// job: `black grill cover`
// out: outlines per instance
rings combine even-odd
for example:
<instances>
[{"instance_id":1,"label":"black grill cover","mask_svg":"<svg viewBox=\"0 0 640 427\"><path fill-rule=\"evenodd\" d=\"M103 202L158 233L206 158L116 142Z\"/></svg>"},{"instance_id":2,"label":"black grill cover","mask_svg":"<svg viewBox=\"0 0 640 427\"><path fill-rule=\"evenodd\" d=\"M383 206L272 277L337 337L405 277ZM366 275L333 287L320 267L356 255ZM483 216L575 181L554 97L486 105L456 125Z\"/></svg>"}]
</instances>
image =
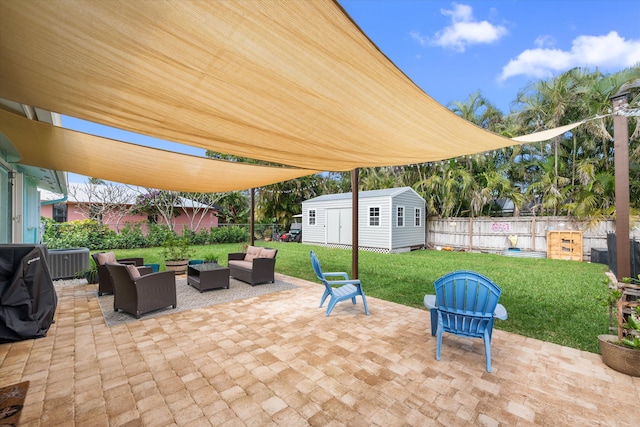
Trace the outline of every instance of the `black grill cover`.
<instances>
[{"instance_id":1,"label":"black grill cover","mask_svg":"<svg viewBox=\"0 0 640 427\"><path fill-rule=\"evenodd\" d=\"M47 263L47 250L45 246L39 245L2 244L0 248L0 343L44 337L52 323L57 305L57 297Z\"/></svg>"}]
</instances>

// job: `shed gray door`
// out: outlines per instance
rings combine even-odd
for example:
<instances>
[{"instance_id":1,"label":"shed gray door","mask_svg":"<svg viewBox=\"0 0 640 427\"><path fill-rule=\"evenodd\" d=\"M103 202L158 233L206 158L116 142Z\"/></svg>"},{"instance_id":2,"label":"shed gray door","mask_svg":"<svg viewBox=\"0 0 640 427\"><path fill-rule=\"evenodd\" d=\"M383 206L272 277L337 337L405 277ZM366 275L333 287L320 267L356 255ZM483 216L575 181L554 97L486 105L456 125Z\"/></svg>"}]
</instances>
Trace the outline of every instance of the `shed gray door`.
<instances>
[{"instance_id":1,"label":"shed gray door","mask_svg":"<svg viewBox=\"0 0 640 427\"><path fill-rule=\"evenodd\" d=\"M351 244L352 236L351 209L327 209L327 243L338 244Z\"/></svg>"}]
</instances>

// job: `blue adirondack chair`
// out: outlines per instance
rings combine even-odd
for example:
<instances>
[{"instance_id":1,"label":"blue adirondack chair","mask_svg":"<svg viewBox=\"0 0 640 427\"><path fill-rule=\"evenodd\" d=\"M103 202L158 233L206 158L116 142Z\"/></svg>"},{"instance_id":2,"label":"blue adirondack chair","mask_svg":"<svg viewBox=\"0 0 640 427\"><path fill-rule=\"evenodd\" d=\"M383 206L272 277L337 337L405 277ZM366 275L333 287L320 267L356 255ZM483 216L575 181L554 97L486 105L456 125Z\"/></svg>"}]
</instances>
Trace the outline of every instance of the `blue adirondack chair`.
<instances>
[{"instance_id":1,"label":"blue adirondack chair","mask_svg":"<svg viewBox=\"0 0 640 427\"><path fill-rule=\"evenodd\" d=\"M502 291L496 284L486 277L476 272L460 270L448 274L436 280L435 285L436 295L426 295L424 301L425 306L431 311L432 327L432 335L437 335L436 360L440 360L443 332L449 332L460 336L483 339L485 348L486 364L486 372L491 372L490 342L495 317L505 321L507 317L506 309L498 302Z\"/></svg>"},{"instance_id":2,"label":"blue adirondack chair","mask_svg":"<svg viewBox=\"0 0 640 427\"><path fill-rule=\"evenodd\" d=\"M330 297L325 316L329 316L332 310L337 303L344 300L351 299L354 305L356 304L356 296L362 296L364 306L366 315L369 315L368 308L365 295L362 289L360 279L349 280L347 272L331 272L323 273L319 260L313 251L309 251L313 268L318 278L325 285L325 291L321 299L320 306L321 308L328 296ZM343 280L328 280L327 277L343 277Z\"/></svg>"}]
</instances>

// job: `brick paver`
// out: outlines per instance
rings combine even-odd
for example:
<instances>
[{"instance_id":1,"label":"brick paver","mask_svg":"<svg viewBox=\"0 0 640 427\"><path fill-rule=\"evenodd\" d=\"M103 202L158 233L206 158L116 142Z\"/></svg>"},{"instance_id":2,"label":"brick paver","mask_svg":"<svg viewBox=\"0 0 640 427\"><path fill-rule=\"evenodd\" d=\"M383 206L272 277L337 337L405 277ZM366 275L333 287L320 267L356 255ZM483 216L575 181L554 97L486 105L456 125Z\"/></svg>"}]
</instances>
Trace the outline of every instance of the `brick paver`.
<instances>
[{"instance_id":1,"label":"brick paver","mask_svg":"<svg viewBox=\"0 0 640 427\"><path fill-rule=\"evenodd\" d=\"M207 426L294 426L317 425L321 426L528 425L638 425L638 412L630 409L640 407L640 378L627 377L606 367L597 355L495 330L492 345L493 373L486 373L482 341L445 335L441 362L435 361L435 338L431 336L428 312L368 297L370 316L364 316L362 304L339 303L328 318L318 306L322 290L320 285L280 275L282 280L297 284L300 288L205 308L142 320L110 328L106 327L97 300L95 284L58 287L59 304L54 323L45 338L0 345L0 387L27 380L31 381L20 423L25 426Z\"/></svg>"}]
</instances>

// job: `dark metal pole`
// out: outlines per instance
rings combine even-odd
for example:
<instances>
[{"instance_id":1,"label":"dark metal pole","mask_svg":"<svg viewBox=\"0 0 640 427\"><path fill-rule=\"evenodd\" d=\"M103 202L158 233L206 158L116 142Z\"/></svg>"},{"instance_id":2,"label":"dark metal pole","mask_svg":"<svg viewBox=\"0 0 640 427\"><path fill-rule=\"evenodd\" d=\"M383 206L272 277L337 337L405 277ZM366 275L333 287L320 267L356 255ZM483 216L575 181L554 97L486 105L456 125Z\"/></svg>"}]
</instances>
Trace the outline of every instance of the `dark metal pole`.
<instances>
[{"instance_id":1,"label":"dark metal pole","mask_svg":"<svg viewBox=\"0 0 640 427\"><path fill-rule=\"evenodd\" d=\"M630 207L629 184L629 147L628 118L622 114L615 114L625 109L628 105L628 93L618 94L612 97L614 116L614 153L615 175L616 239L617 263L617 278L630 277L630 259L629 216Z\"/></svg>"},{"instance_id":2,"label":"dark metal pole","mask_svg":"<svg viewBox=\"0 0 640 427\"><path fill-rule=\"evenodd\" d=\"M351 171L352 202L352 278L357 279L358 277L358 250L359 246L358 241L358 195L359 170L356 168Z\"/></svg>"},{"instance_id":3,"label":"dark metal pole","mask_svg":"<svg viewBox=\"0 0 640 427\"><path fill-rule=\"evenodd\" d=\"M255 196L255 189L251 187L250 192L250 205L251 203L250 210L250 245L253 246L255 242L254 243L255 218L254 220Z\"/></svg>"}]
</instances>

